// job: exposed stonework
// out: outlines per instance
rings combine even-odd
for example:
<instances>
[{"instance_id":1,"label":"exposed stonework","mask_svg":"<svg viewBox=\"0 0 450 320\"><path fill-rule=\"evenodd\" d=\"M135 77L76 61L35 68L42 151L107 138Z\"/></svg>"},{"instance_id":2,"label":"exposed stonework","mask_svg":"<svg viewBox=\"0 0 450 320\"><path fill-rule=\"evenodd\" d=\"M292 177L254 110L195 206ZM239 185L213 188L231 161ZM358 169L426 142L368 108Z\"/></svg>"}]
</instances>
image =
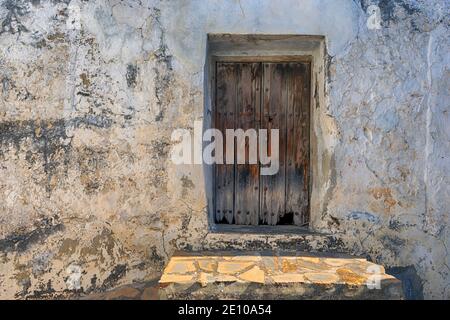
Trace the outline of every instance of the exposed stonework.
<instances>
[{"instance_id":1,"label":"exposed stonework","mask_svg":"<svg viewBox=\"0 0 450 320\"><path fill-rule=\"evenodd\" d=\"M390 268L413 268L416 273L403 273L425 298L450 298L449 174L450 170L449 93L449 2L445 0L236 1L78 0L0 0L0 298L31 298L68 296L101 291L124 284L157 277L175 249L282 249L320 251L343 251L364 257ZM208 232L203 168L199 165L175 166L170 162L171 134L174 128L192 128L194 121L203 119L204 69L207 33L278 34L325 35L327 47L325 103L318 106L316 111L324 129L318 132L327 151L318 156L317 169L328 173L329 179L320 182L321 205L311 213L314 229L327 235L219 234ZM377 5L380 13L369 11L370 5ZM366 22L374 13L373 22Z\"/></svg>"},{"instance_id":2,"label":"exposed stonework","mask_svg":"<svg viewBox=\"0 0 450 320\"><path fill-rule=\"evenodd\" d=\"M209 252L175 253L167 265L159 282L159 297L164 299L331 299L402 299L403 295L400 281L392 276L385 274L383 267L359 258L346 255L332 255L310 254L299 252L288 254L281 252L243 252L229 250L225 252Z\"/></svg>"}]
</instances>

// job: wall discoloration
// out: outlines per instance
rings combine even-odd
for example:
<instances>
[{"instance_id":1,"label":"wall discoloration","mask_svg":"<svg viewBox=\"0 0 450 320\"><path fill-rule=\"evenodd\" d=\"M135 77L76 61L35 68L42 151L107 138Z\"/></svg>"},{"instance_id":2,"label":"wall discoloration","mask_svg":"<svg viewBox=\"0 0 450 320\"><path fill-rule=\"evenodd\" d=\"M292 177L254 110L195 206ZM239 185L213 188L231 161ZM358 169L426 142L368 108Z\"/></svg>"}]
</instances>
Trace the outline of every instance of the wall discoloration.
<instances>
[{"instance_id":1,"label":"wall discoloration","mask_svg":"<svg viewBox=\"0 0 450 320\"><path fill-rule=\"evenodd\" d=\"M398 279L402 281L403 289L405 294L405 298L411 300L420 300L424 298L423 293L423 286L422 281L419 276L418 276L414 266L407 266L405 267L393 267L388 269L386 273L394 275Z\"/></svg>"},{"instance_id":2,"label":"wall discoloration","mask_svg":"<svg viewBox=\"0 0 450 320\"><path fill-rule=\"evenodd\" d=\"M252 1L168 1L54 1L0 1L0 298L36 298L76 295L156 277L175 249L291 249L321 251L341 251L364 256L387 267L414 268L415 283L420 280L423 298L450 298L449 210L449 75L448 0L404 0ZM324 92L315 92L313 119L321 128L312 133L312 140L318 147L313 170L320 171L312 217L314 230L331 235L242 235L216 234L209 232L206 208L205 174L201 165L174 166L170 161L171 135L174 128L193 128L194 121L205 119L204 100L204 74L207 33L272 34L303 34L325 36L324 61L316 70L324 79L315 79L316 87L323 85ZM380 7L380 28L367 29L368 8L371 4Z\"/></svg>"},{"instance_id":3,"label":"wall discoloration","mask_svg":"<svg viewBox=\"0 0 450 320\"><path fill-rule=\"evenodd\" d=\"M64 224L48 225L45 221L44 224L33 230L32 231L21 234L18 232L13 233L15 234L10 235L5 238L0 240L0 251L7 252L16 252L21 253L25 251L32 245L38 244L44 241L47 237L56 232L64 230Z\"/></svg>"}]
</instances>

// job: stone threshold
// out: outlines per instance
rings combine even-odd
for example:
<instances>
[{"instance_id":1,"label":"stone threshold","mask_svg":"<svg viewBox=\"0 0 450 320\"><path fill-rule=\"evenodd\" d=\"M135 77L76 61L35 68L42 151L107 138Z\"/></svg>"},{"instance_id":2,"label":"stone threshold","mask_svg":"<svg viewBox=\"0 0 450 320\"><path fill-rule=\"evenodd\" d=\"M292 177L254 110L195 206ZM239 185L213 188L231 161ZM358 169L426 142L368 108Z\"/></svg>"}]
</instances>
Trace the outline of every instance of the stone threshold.
<instances>
[{"instance_id":1,"label":"stone threshold","mask_svg":"<svg viewBox=\"0 0 450 320\"><path fill-rule=\"evenodd\" d=\"M210 232L224 234L236 233L241 234L246 234L265 235L263 236L272 235L298 235L300 236L305 235L328 236L328 234L321 233L315 232L310 231L307 227L301 227L288 225L270 226L254 226L238 225L220 224L216 224L211 227Z\"/></svg>"},{"instance_id":2,"label":"stone threshold","mask_svg":"<svg viewBox=\"0 0 450 320\"><path fill-rule=\"evenodd\" d=\"M232 251L175 252L166 267L159 281L159 298L164 299L399 299L403 299L401 283L398 279L385 273L384 267L370 262L365 259L344 254L326 253L256 251Z\"/></svg>"},{"instance_id":3,"label":"stone threshold","mask_svg":"<svg viewBox=\"0 0 450 320\"><path fill-rule=\"evenodd\" d=\"M254 231L249 233L235 232L227 232L224 230L216 230L206 234L204 239L195 250L206 250L204 251L216 250L229 251L227 250L242 251L255 251L268 250L275 251L279 250L297 252L295 251L314 252L343 252L344 250L341 242L338 236L312 232L307 232L301 233L297 232L285 233L271 233ZM181 247L182 250L192 250L188 247Z\"/></svg>"}]
</instances>

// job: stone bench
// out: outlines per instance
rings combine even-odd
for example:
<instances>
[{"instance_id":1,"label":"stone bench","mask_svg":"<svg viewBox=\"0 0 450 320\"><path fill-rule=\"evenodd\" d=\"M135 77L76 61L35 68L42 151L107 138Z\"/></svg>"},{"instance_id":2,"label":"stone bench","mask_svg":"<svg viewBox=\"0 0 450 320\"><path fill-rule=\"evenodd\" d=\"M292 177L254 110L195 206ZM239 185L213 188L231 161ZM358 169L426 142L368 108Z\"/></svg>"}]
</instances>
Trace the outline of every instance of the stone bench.
<instances>
[{"instance_id":1,"label":"stone bench","mask_svg":"<svg viewBox=\"0 0 450 320\"><path fill-rule=\"evenodd\" d=\"M399 299L403 299L401 281L390 275L386 274L384 268L365 259L341 254L315 254L300 252L291 253L226 251L228 252L176 252L169 261L159 281L159 298L164 299Z\"/></svg>"}]
</instances>

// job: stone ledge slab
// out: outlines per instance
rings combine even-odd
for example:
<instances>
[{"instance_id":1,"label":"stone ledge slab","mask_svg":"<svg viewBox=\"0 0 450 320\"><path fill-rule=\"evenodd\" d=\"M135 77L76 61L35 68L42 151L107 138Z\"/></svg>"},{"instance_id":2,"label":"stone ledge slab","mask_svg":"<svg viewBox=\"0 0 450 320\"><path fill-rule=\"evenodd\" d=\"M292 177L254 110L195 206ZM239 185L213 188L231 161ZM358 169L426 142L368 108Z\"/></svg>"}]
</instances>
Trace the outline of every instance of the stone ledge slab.
<instances>
[{"instance_id":1,"label":"stone ledge slab","mask_svg":"<svg viewBox=\"0 0 450 320\"><path fill-rule=\"evenodd\" d=\"M403 299L401 281L392 276L385 273L384 267L370 262L365 259L342 254L332 254L293 252L209 251L205 252L176 252L169 261L159 281L159 298L164 299ZM378 283L378 288L369 288L369 284L376 287Z\"/></svg>"}]
</instances>

